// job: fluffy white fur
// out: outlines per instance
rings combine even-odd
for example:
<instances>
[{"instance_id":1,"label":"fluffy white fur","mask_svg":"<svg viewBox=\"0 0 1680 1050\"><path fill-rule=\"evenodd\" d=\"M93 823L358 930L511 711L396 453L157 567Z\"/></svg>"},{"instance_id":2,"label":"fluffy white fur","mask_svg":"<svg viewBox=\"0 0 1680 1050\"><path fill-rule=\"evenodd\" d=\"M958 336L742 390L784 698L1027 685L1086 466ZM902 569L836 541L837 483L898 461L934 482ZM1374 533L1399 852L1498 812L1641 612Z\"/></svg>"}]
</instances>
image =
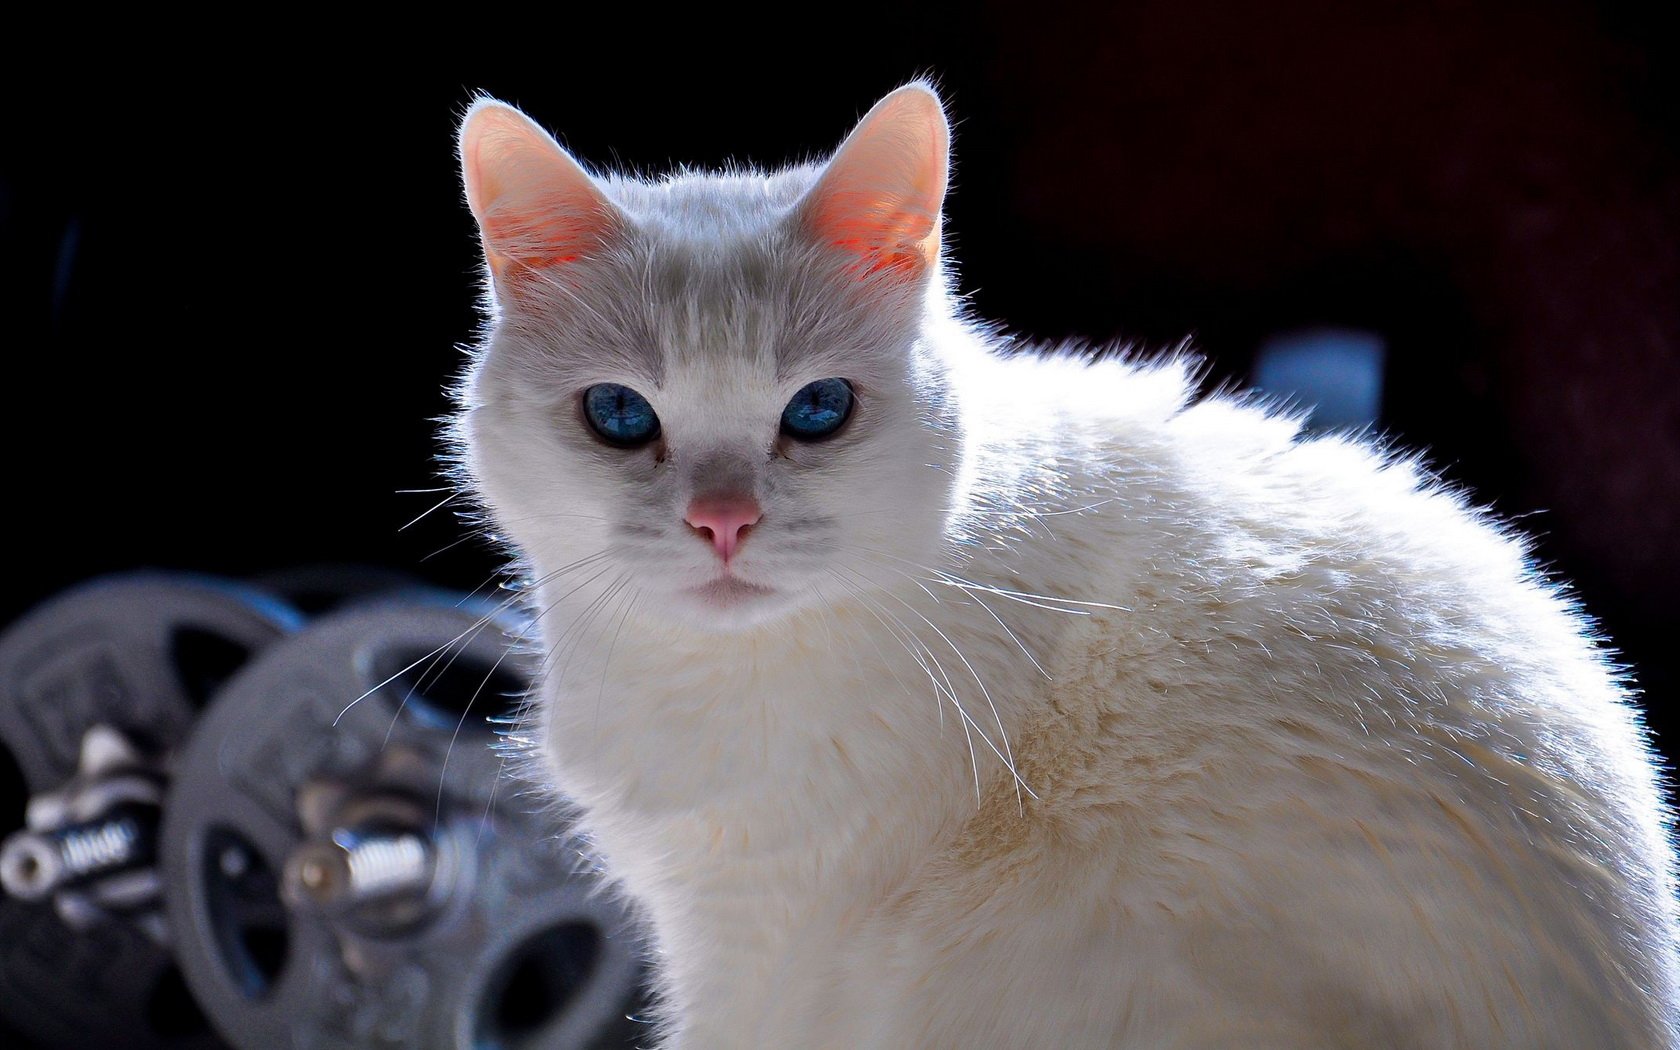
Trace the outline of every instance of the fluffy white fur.
<instances>
[{"instance_id":1,"label":"fluffy white fur","mask_svg":"<svg viewBox=\"0 0 1680 1050\"><path fill-rule=\"evenodd\" d=\"M1647 1048L1676 1044L1677 965L1672 856L1658 778L1625 687L1572 603L1536 573L1521 542L1408 461L1345 437L1302 438L1296 421L1242 397L1196 398L1192 364L1017 352L962 316L937 253L916 261L945 188L944 116L918 83L883 100L830 165L653 179L588 175L515 110L486 99L469 111L462 138L468 190L490 261L489 322L454 432L467 480L531 567L547 660L536 733L556 786L581 804L607 864L653 924L663 985L664 1047ZM689 498L724 485L753 493L765 511L730 570L775 594L719 604L691 589L721 572L716 553L681 520ZM596 441L577 412L580 390L594 382L623 382L651 400L664 428L655 447L626 451ZM803 384L832 375L854 381L860 407L839 437L807 446L777 436L780 408ZM880 242L841 246L822 223L858 221ZM858 265L885 250L899 265Z\"/></svg>"}]
</instances>

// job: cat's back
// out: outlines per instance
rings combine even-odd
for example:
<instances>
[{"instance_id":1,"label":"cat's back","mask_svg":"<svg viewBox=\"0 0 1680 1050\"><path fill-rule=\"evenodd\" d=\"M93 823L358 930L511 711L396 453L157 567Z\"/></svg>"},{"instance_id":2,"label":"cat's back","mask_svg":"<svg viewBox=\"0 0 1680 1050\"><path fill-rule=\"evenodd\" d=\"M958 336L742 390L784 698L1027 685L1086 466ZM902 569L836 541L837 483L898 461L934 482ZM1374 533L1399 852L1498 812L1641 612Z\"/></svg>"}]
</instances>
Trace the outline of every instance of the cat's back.
<instances>
[{"instance_id":1,"label":"cat's back","mask_svg":"<svg viewBox=\"0 0 1680 1050\"><path fill-rule=\"evenodd\" d=\"M1668 1046L1675 979L1674 911L1663 810L1649 754L1623 689L1571 606L1531 570L1523 545L1408 462L1342 436L1300 441L1295 423L1228 397L1196 401L1184 366L989 360L975 368L965 392L974 439L967 502L956 520L967 580L1086 603L1052 610L1012 604L1007 615L1048 672L1014 747L1018 768L1040 796L1021 807L1001 777L985 806L902 905L951 937L941 954L985 984L1035 965L1114 1008L1083 1035L1117 1019L1144 1046L1153 1032L1204 1032L1205 1046L1230 1045L1236 1031L1283 1046ZM950 917L982 914L1004 884L1014 900L1052 901L995 956L962 940L982 930Z\"/></svg>"}]
</instances>

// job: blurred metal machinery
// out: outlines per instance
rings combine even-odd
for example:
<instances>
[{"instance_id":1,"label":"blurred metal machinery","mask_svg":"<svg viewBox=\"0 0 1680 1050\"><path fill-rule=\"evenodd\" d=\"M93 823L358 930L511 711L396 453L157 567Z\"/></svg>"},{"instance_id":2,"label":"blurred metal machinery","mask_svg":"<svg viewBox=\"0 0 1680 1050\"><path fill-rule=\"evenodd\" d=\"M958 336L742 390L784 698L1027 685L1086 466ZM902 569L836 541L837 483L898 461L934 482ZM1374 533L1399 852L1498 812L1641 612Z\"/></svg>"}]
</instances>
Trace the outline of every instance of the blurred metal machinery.
<instances>
[{"instance_id":1,"label":"blurred metal machinery","mask_svg":"<svg viewBox=\"0 0 1680 1050\"><path fill-rule=\"evenodd\" d=\"M0 636L0 744L21 772L22 814L0 828L0 1021L44 1047L430 1048L527 1050L632 1046L649 1031L635 1016L647 1003L643 941L629 914L590 866L564 805L510 778L506 754L534 668L532 659L509 641L508 622L487 607L361 572L337 587L330 572L299 573L314 607L343 606L302 627L291 606L256 590L206 580L153 576L97 582L45 605Z\"/></svg>"},{"instance_id":2,"label":"blurred metal machinery","mask_svg":"<svg viewBox=\"0 0 1680 1050\"><path fill-rule=\"evenodd\" d=\"M167 757L180 744L216 688L258 651L302 623L292 610L258 591L204 578L139 575L94 581L42 605L0 634L0 763L18 774L4 831L14 831L0 851L6 893L0 896L0 1020L26 1037L48 1047L177 1048L219 1046L186 991L167 945L153 862Z\"/></svg>"}]
</instances>

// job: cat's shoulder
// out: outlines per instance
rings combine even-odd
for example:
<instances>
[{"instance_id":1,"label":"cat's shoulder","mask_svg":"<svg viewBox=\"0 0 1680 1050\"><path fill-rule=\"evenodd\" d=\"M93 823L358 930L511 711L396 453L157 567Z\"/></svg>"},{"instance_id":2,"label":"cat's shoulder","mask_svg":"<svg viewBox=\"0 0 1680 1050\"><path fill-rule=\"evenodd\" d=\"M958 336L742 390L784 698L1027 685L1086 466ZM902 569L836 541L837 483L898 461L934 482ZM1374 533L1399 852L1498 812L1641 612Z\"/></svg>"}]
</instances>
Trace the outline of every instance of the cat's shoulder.
<instances>
[{"instance_id":1,"label":"cat's shoulder","mask_svg":"<svg viewBox=\"0 0 1680 1050\"><path fill-rule=\"evenodd\" d=\"M1211 384L1204 360L1186 347L1149 355L1126 348L1099 352L1082 347L1057 347L976 354L960 360L965 424L979 445L991 445L1003 456L1021 448L1043 454L1054 451L1059 469L1103 473L1134 471L1126 481L1154 483L1188 497L1199 491L1227 505L1272 504L1279 522L1306 516L1323 522L1326 509L1340 506L1342 519L1363 510L1388 516L1419 513L1437 530L1450 521L1522 549L1520 538L1475 504L1467 490L1444 481L1418 450L1408 449L1377 427L1316 432L1307 429L1308 410L1298 403L1226 383Z\"/></svg>"},{"instance_id":2,"label":"cat's shoulder","mask_svg":"<svg viewBox=\"0 0 1680 1050\"><path fill-rule=\"evenodd\" d=\"M1056 567L1076 562L1080 578L1125 578L1143 564L1189 588L1215 591L1228 601L1256 601L1275 613L1291 608L1370 619L1398 607L1480 617L1497 608L1546 636L1577 640L1590 635L1565 593L1536 568L1529 538L1434 471L1422 456L1374 430L1312 433L1299 407L1227 386L1207 390L1200 359L1182 352L1153 357L1052 354L995 356L969 370L965 414L973 438L972 507L994 537L1052 531L1059 541L1032 545Z\"/></svg>"}]
</instances>

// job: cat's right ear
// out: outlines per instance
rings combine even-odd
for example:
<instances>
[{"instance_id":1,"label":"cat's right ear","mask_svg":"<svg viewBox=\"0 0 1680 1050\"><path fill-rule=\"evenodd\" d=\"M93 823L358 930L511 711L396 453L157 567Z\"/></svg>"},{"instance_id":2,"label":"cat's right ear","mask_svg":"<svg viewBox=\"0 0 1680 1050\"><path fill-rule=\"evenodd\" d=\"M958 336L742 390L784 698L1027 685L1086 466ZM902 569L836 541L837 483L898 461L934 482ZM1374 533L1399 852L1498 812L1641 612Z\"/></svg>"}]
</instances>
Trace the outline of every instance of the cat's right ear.
<instances>
[{"instance_id":1,"label":"cat's right ear","mask_svg":"<svg viewBox=\"0 0 1680 1050\"><path fill-rule=\"evenodd\" d=\"M458 147L468 205L479 226L486 260L498 286L517 279L522 275L565 265L599 250L616 236L626 220L582 167L539 126L514 107L493 99L480 98L469 108L460 128Z\"/></svg>"}]
</instances>

